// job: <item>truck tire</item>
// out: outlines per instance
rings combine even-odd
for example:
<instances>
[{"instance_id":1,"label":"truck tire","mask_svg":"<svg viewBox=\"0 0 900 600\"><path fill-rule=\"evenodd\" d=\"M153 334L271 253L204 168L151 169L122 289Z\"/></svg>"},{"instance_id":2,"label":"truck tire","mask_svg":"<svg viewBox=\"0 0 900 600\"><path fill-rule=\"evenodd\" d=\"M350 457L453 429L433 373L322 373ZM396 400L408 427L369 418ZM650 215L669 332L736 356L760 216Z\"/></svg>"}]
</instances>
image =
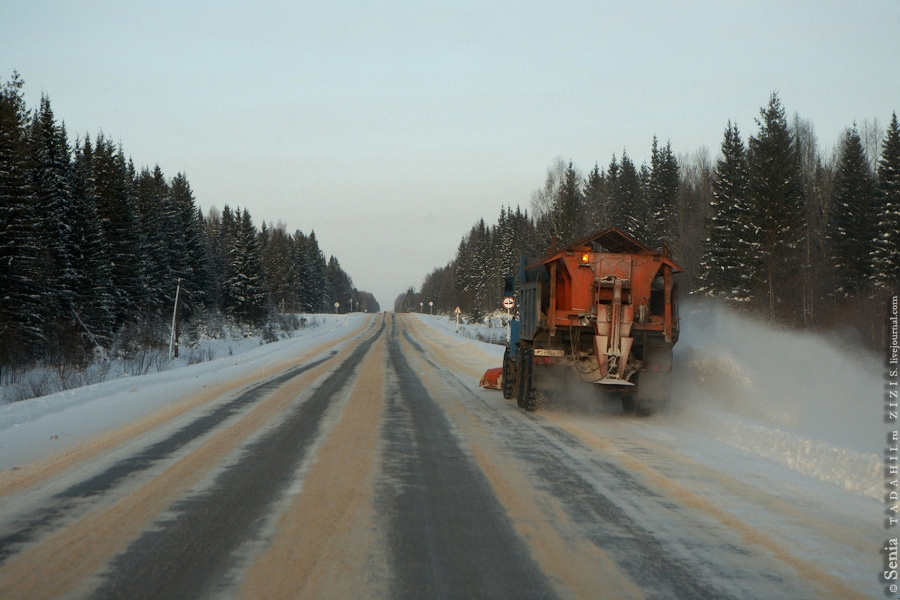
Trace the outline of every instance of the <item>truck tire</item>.
<instances>
[{"instance_id":1,"label":"truck tire","mask_svg":"<svg viewBox=\"0 0 900 600\"><path fill-rule=\"evenodd\" d=\"M519 407L528 412L534 412L538 406L538 397L532 383L533 373L533 350L530 348L519 348L519 355L520 358L517 397L517 403Z\"/></svg>"},{"instance_id":2,"label":"truck tire","mask_svg":"<svg viewBox=\"0 0 900 600\"><path fill-rule=\"evenodd\" d=\"M516 397L517 387L517 371L515 370L509 355L510 353L508 345L504 353L502 368L502 393L505 399L511 399Z\"/></svg>"}]
</instances>

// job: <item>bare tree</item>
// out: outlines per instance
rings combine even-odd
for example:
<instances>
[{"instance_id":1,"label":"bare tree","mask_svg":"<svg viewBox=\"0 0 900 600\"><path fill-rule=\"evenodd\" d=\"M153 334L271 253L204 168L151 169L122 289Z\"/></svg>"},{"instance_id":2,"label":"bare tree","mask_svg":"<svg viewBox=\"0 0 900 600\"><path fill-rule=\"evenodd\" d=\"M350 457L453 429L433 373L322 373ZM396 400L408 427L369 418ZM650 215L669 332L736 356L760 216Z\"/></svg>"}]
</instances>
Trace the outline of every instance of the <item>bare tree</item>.
<instances>
[{"instance_id":1,"label":"bare tree","mask_svg":"<svg viewBox=\"0 0 900 600\"><path fill-rule=\"evenodd\" d=\"M707 237L705 223L710 214L713 197L713 178L714 168L708 149L704 146L691 154L682 154L677 157L681 172L678 202L674 216L672 244L671 250L675 259L685 270L682 280L686 292L695 289L703 251L703 243Z\"/></svg>"},{"instance_id":2,"label":"bare tree","mask_svg":"<svg viewBox=\"0 0 900 600\"><path fill-rule=\"evenodd\" d=\"M875 118L870 121L865 118L859 128L859 135L865 151L871 173L875 173L878 160L881 154L881 145L885 135L885 130L879 123L878 119Z\"/></svg>"}]
</instances>

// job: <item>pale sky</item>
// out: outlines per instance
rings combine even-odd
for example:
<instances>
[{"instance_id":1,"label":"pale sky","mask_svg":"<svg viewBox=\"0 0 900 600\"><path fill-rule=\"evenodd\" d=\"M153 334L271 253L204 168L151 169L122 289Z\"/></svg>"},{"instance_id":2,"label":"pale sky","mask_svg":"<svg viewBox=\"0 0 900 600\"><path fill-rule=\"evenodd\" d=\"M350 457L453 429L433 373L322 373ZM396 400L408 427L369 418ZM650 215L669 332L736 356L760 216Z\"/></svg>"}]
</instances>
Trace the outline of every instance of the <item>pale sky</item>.
<instances>
[{"instance_id":1,"label":"pale sky","mask_svg":"<svg viewBox=\"0 0 900 600\"><path fill-rule=\"evenodd\" d=\"M212 206L247 206L256 223L283 221L289 230L315 231L326 256L335 254L358 288L373 292L386 310L407 286L419 286L427 273L453 259L459 240L480 217L494 223L502 204L530 208L530 200L557 156L572 161L583 173L626 150L637 165L649 159L652 136L671 143L675 153L692 153L705 145L715 157L729 118L739 125L744 139L756 132L755 118L775 90L789 114L812 121L821 147L829 154L846 126L876 119L884 127L900 106L900 0L841 1L693 2L423 2L159 1L155 2L0 0L0 80L7 81L15 69L23 76L28 105L36 108L43 91L72 138L100 132L120 143L138 167L159 165L169 178L184 171L204 212Z\"/></svg>"}]
</instances>

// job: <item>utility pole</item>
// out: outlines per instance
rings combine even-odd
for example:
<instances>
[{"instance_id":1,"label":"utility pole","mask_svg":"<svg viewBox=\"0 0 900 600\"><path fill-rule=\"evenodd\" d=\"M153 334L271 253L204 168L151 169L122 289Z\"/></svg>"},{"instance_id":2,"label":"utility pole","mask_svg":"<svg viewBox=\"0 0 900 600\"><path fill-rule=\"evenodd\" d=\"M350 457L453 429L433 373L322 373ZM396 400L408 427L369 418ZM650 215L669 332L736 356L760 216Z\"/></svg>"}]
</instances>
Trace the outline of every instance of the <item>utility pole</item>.
<instances>
[{"instance_id":1,"label":"utility pole","mask_svg":"<svg viewBox=\"0 0 900 600\"><path fill-rule=\"evenodd\" d=\"M169 356L169 360L173 360L173 349L174 351L174 357L178 357L177 346L175 345L176 335L176 323L178 307L180 295L180 277L177 280L177 285L175 301L173 313L172 326L170 339Z\"/></svg>"}]
</instances>

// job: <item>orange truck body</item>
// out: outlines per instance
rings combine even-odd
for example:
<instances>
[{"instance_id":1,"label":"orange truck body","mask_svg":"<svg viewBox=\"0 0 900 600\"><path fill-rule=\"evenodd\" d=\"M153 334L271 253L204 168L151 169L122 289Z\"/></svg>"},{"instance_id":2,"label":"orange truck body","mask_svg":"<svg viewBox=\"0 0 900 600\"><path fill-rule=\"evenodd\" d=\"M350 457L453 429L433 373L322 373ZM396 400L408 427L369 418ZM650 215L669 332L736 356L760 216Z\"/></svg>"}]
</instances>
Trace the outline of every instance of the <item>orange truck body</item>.
<instances>
[{"instance_id":1,"label":"orange truck body","mask_svg":"<svg viewBox=\"0 0 900 600\"><path fill-rule=\"evenodd\" d=\"M673 347L678 338L677 290L672 276L682 270L665 251L653 250L622 231L610 228L560 250L552 248L545 257L535 260L523 259L518 279L518 318L511 323L509 341L500 378L505 397L516 397L523 408L534 411L541 372L548 366L571 368L578 379L618 392L626 409L650 410L667 399Z\"/></svg>"}]
</instances>

